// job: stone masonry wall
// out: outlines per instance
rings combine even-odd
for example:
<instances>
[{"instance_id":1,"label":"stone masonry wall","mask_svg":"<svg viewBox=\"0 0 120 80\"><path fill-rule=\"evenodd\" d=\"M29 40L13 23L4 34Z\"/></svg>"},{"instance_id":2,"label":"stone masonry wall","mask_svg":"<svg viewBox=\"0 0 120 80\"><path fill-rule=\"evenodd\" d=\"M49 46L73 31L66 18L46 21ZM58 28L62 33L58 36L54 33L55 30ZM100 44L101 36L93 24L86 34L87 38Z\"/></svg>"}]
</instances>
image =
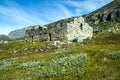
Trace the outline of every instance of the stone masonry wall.
<instances>
[{"instance_id":1,"label":"stone masonry wall","mask_svg":"<svg viewBox=\"0 0 120 80\"><path fill-rule=\"evenodd\" d=\"M75 39L80 39L82 41L84 39L89 38L87 37L92 37L93 33L93 31L92 27L91 27L85 22L83 17L72 17L74 18L70 18L62 20L56 22L51 24L45 25L47 27L38 26L34 26L33 29L30 29L26 30L26 41L34 42L43 41L57 41L55 40L63 41L67 40L72 41Z\"/></svg>"}]
</instances>

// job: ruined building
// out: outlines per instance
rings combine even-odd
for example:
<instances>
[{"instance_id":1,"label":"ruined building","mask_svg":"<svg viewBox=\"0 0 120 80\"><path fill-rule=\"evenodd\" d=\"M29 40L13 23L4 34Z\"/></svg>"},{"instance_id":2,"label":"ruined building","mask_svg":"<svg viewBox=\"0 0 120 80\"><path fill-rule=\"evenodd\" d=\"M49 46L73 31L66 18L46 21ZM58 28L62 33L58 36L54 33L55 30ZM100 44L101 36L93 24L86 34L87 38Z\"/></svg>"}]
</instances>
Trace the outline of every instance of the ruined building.
<instances>
[{"instance_id":1,"label":"ruined building","mask_svg":"<svg viewBox=\"0 0 120 80\"><path fill-rule=\"evenodd\" d=\"M89 37L92 37L93 33L93 31L92 27L88 26L90 25L85 22L83 17L71 17L73 18L64 19L50 24L43 26L33 26L33 28L31 29L27 29L26 32L26 41L32 42L45 41L56 41L54 40L65 41L63 40L74 41L72 40L77 39L81 40L85 39Z\"/></svg>"}]
</instances>

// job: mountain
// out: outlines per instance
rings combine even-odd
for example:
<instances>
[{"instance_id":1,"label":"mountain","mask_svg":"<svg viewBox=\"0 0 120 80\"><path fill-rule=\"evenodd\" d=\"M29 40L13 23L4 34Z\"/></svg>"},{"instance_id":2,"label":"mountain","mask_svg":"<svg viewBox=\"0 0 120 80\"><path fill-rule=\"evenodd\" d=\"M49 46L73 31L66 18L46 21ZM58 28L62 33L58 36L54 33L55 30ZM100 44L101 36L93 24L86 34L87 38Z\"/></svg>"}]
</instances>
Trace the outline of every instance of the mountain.
<instances>
[{"instance_id":1,"label":"mountain","mask_svg":"<svg viewBox=\"0 0 120 80\"><path fill-rule=\"evenodd\" d=\"M26 29L28 29L32 28L32 26L28 26L30 27L27 27L20 29L12 31L8 34L8 37L11 39L17 39L25 37L25 33Z\"/></svg>"},{"instance_id":2,"label":"mountain","mask_svg":"<svg viewBox=\"0 0 120 80\"><path fill-rule=\"evenodd\" d=\"M85 19L87 23L88 21L89 25L91 25L94 29L95 30L99 25L109 22L120 22L120 0L115 0L110 3L102 7L103 8L98 9L91 13L83 16Z\"/></svg>"},{"instance_id":3,"label":"mountain","mask_svg":"<svg viewBox=\"0 0 120 80\"><path fill-rule=\"evenodd\" d=\"M83 16L85 20L89 25L93 27L94 32L98 31L97 32L104 30L101 28L101 25L103 25L109 22L120 22L120 0L115 0L110 3L106 5L99 9L98 9L91 13L86 15L83 15ZM16 30L11 32L10 33L8 36L13 39L21 38L25 36L25 32L27 28L23 28L23 29ZM73 20L71 19L75 17L71 17L71 18L60 20L53 23L51 23L44 26L48 26L52 25L53 26L54 24L54 27L57 26L56 23L60 23L61 24L62 21L62 24L64 24L64 22L71 20ZM113 25L116 26L116 25L117 24ZM60 26L64 26L62 25L60 25ZM109 30L109 27L108 28Z\"/></svg>"},{"instance_id":4,"label":"mountain","mask_svg":"<svg viewBox=\"0 0 120 80\"><path fill-rule=\"evenodd\" d=\"M0 40L10 40L10 38L6 35L0 35Z\"/></svg>"}]
</instances>

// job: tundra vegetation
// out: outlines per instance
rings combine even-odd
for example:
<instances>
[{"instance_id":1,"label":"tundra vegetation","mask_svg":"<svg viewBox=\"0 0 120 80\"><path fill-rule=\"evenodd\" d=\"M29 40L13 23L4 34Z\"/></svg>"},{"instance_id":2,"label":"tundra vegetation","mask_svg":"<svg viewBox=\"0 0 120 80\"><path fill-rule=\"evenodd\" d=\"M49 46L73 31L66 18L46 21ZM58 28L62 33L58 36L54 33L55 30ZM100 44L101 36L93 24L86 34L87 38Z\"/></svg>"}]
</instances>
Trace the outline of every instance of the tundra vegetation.
<instances>
[{"instance_id":1,"label":"tundra vegetation","mask_svg":"<svg viewBox=\"0 0 120 80\"><path fill-rule=\"evenodd\" d=\"M108 32L110 31L104 30L104 31L97 34L94 34L93 38L90 40L83 40L85 41L79 44L78 43L74 43L66 45L62 45L61 48L57 49L53 46L48 46L49 42L36 42L32 43L28 42L25 42L24 39L20 39L11 41L7 44L0 44L0 80L120 80L120 26L118 22L117 26L119 26L113 31ZM109 25L112 26L113 24L113 26L112 30L114 29L114 24L115 23L106 23L101 25L99 25L106 29Z\"/></svg>"}]
</instances>

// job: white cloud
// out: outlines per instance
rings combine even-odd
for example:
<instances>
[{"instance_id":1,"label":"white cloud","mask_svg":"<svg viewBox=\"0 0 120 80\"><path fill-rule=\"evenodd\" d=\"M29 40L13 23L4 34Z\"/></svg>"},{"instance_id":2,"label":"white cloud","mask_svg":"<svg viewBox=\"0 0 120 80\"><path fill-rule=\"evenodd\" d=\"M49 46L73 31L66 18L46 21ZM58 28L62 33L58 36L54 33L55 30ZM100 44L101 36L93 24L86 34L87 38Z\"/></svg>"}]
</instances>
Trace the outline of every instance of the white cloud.
<instances>
[{"instance_id":1,"label":"white cloud","mask_svg":"<svg viewBox=\"0 0 120 80\"><path fill-rule=\"evenodd\" d=\"M76 15L80 16L78 15L82 14L82 10L78 8L75 9Z\"/></svg>"},{"instance_id":2,"label":"white cloud","mask_svg":"<svg viewBox=\"0 0 120 80\"><path fill-rule=\"evenodd\" d=\"M0 34L4 34L3 33L7 34L12 30L24 27L31 25L39 24L42 25L46 24L50 22L54 22L54 21L69 17L73 16L72 12L64 6L64 5L57 2L54 2L54 4L52 7L50 3L50 6L47 5L42 8L39 8L43 10L39 10L38 6L36 10L34 7L30 8L31 7L25 8L27 7L22 6L17 3L13 1L11 2L7 1L6 4L7 2L8 6L4 6L0 5L0 23L3 23L1 24L0 25ZM3 25L6 29L4 31L3 27Z\"/></svg>"},{"instance_id":3,"label":"white cloud","mask_svg":"<svg viewBox=\"0 0 120 80\"><path fill-rule=\"evenodd\" d=\"M113 0L83 0L85 1L77 0L68 0L64 1L64 3L65 4L72 7L77 8L75 9L76 13L76 14L83 15L84 14L83 10L84 11L88 13L93 11L99 8L108 3L112 1Z\"/></svg>"},{"instance_id":4,"label":"white cloud","mask_svg":"<svg viewBox=\"0 0 120 80\"><path fill-rule=\"evenodd\" d=\"M73 16L73 13L62 4L59 3L54 3L54 7L52 8L51 7L47 7L46 10L44 11L44 15L48 20L53 22L53 21L60 20L60 19L67 18ZM55 8L54 7L55 7Z\"/></svg>"},{"instance_id":5,"label":"white cloud","mask_svg":"<svg viewBox=\"0 0 120 80\"><path fill-rule=\"evenodd\" d=\"M7 34L11 31L19 28L25 27L31 25L39 24L43 25L47 23L44 19L41 19L38 15L37 17L38 13L34 11L33 11L30 9L26 9L26 10L21 7L23 6L21 6L16 3L13 4L15 5L11 5L8 7L9 6L4 6L0 5L0 34Z\"/></svg>"},{"instance_id":6,"label":"white cloud","mask_svg":"<svg viewBox=\"0 0 120 80\"><path fill-rule=\"evenodd\" d=\"M11 8L6 7L2 6L0 6L0 13L4 15L6 19L8 17L9 17L14 20L18 22L23 22L24 25L24 23L33 24L37 22L46 23L44 20L42 20L35 15L36 14L31 11L31 12L24 11L26 10L21 10L21 9L17 7Z\"/></svg>"},{"instance_id":7,"label":"white cloud","mask_svg":"<svg viewBox=\"0 0 120 80\"><path fill-rule=\"evenodd\" d=\"M57 4L59 3L56 4L61 12L61 14L62 12L65 17L69 17L73 16L73 13L64 6L61 4Z\"/></svg>"}]
</instances>

